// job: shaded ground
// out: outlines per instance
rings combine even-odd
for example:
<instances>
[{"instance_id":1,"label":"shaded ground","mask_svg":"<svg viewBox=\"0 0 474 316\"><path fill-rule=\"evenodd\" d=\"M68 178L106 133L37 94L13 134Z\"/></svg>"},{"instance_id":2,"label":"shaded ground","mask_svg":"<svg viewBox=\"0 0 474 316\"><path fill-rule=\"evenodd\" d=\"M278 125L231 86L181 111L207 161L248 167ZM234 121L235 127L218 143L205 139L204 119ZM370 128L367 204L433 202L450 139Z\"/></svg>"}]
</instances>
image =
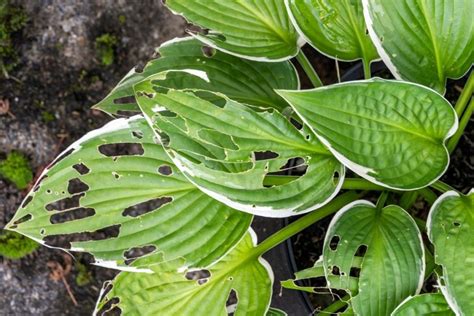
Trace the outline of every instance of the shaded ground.
<instances>
[{"instance_id":1,"label":"shaded ground","mask_svg":"<svg viewBox=\"0 0 474 316\"><path fill-rule=\"evenodd\" d=\"M159 0L125 1L121 0L81 1L48 0L28 1L11 1L23 7L30 20L21 32L14 34L13 40L20 59L19 65L9 74L18 80L0 78L0 100L9 100L10 113L0 116L0 155L13 150L21 151L29 157L35 174L39 174L43 167L69 144L90 130L101 126L108 119L105 115L88 109L102 97L135 65L146 62L153 54L154 48L165 41L184 34L185 26L183 21L166 10ZM114 271L88 266L92 282L83 286L77 285L78 263L71 262L72 270L65 278L80 306L75 307L62 281L53 281L48 262L57 262L67 267L62 251L41 247L37 252L21 260L11 261L0 257L0 315L90 315L103 281L114 276ZM10 219L26 193L20 192L12 185L0 179L0 228ZM108 68L96 54L95 39L104 34L110 34L119 40L113 49L114 61ZM88 262L87 256L78 256L78 261Z\"/></svg>"}]
</instances>

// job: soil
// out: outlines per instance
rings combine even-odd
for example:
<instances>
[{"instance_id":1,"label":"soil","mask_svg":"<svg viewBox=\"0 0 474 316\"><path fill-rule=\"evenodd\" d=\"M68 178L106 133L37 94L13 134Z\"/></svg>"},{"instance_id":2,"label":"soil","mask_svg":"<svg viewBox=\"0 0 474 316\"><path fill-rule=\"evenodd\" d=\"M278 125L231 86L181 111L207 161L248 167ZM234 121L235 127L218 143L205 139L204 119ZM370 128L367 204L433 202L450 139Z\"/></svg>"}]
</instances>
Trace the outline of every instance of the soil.
<instances>
[{"instance_id":1,"label":"soil","mask_svg":"<svg viewBox=\"0 0 474 316\"><path fill-rule=\"evenodd\" d=\"M61 151L69 144L92 129L102 126L110 118L100 112L90 110L91 106L101 99L134 65L143 65L153 54L155 48L165 41L185 34L186 25L185 21L166 10L159 0L127 1L121 0L74 1L54 0L13 0L11 4L23 7L29 18L29 22L24 29L13 36L15 47L21 59L19 64L10 74L14 79L0 78L0 100L8 100L10 106L9 113L0 116L0 155L15 150L26 154L36 175ZM0 257L0 315L90 315L103 282L117 274L113 270L87 265L92 259L87 255L77 255L71 263L62 251L41 247L38 251L20 260L9 260ZM474 140L473 130L469 126L453 156L451 166L443 180L465 193L472 183L474 171L474 159L470 153ZM292 240L298 269L309 268L320 255L324 234L330 219L327 218L299 234ZM28 191L18 191L12 184L0 179L0 227L9 221ZM104 34L111 34L119 40L114 50L114 62L109 66L103 66L94 46L95 39ZM338 82L334 69L335 62L305 47L325 84ZM76 281L80 266L78 262L85 263L92 279L89 284L79 286ZM55 279L50 268L52 262L60 265L67 272L63 279ZM450 85L450 99L455 100L458 94L454 87L463 83L452 81ZM340 63L341 76L356 63ZM69 287L79 306L75 306L65 284ZM309 87L308 79L303 79L303 87ZM313 303L317 306L322 303L313 298Z\"/></svg>"}]
</instances>

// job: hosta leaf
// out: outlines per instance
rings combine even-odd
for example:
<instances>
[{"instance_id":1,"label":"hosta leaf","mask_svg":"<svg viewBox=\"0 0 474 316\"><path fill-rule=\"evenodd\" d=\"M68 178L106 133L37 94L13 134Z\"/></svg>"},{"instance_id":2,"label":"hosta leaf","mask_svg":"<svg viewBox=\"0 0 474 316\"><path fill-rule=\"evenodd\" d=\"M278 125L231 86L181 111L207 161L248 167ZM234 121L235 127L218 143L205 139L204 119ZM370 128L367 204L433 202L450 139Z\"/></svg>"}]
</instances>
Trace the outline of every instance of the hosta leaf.
<instances>
[{"instance_id":1,"label":"hosta leaf","mask_svg":"<svg viewBox=\"0 0 474 316\"><path fill-rule=\"evenodd\" d=\"M298 53L298 36L285 10L284 0L246 0L232 1L210 0L206 1L194 0L167 0L166 5L177 14L183 15L189 21L210 30L207 35L194 35L201 41L222 51L244 58L262 61L276 61L289 59Z\"/></svg>"},{"instance_id":2,"label":"hosta leaf","mask_svg":"<svg viewBox=\"0 0 474 316\"><path fill-rule=\"evenodd\" d=\"M375 183L391 188L403 190L412 190L424 187L436 181L445 171L449 162L449 156L444 142L457 130L457 118L452 106L441 96L430 89L411 83L377 79L346 83L306 91L279 91L306 123L312 128L319 138L340 161L359 175Z\"/></svg>"},{"instance_id":3,"label":"hosta leaf","mask_svg":"<svg viewBox=\"0 0 474 316\"><path fill-rule=\"evenodd\" d=\"M197 96L211 93L202 91L188 92L173 90L163 92L161 87L155 84L156 79L152 78L135 86L138 101L144 113L165 142L165 147L175 163L190 180L203 191L218 200L236 209L264 216L275 217L287 216L310 211L323 205L329 201L337 194L344 177L344 168L324 147L307 128L297 129L287 119L274 109L252 108L229 99L224 96L212 94L216 99L214 104ZM306 173L295 180L285 184L272 186L263 185L267 174L281 171L288 167L288 160L301 157L300 167L307 166ZM174 113L175 116L160 111L163 107ZM270 158L264 155L271 154Z\"/></svg>"},{"instance_id":4,"label":"hosta leaf","mask_svg":"<svg viewBox=\"0 0 474 316\"><path fill-rule=\"evenodd\" d=\"M111 266L124 265L125 258L131 258L144 247L161 251L168 260L179 256L184 258L188 266L200 266L209 264L227 252L246 232L251 220L249 215L231 209L202 193L190 183L186 179L172 163L160 144L155 144L153 132L141 115L126 119L117 119L97 130L91 132L72 145L58 158L53 166L46 169L40 181L29 194L7 228L23 234L45 245L58 246L75 251L87 251L94 255L99 264ZM67 243L57 244L58 239Z\"/></svg>"},{"instance_id":5,"label":"hosta leaf","mask_svg":"<svg viewBox=\"0 0 474 316\"><path fill-rule=\"evenodd\" d=\"M271 308L267 311L266 316L287 316L287 313L279 309L273 308Z\"/></svg>"},{"instance_id":6,"label":"hosta leaf","mask_svg":"<svg viewBox=\"0 0 474 316\"><path fill-rule=\"evenodd\" d=\"M363 0L364 12L370 35L376 46L380 55L395 77L419 83L430 87L444 94L447 78L460 78L465 74L474 62L474 20L471 15L474 10L474 2L470 0L430 0L391 1L379 0Z\"/></svg>"},{"instance_id":7,"label":"hosta leaf","mask_svg":"<svg viewBox=\"0 0 474 316\"><path fill-rule=\"evenodd\" d=\"M284 100L274 92L274 89L299 89L299 79L293 66L289 61L273 63L264 63L241 59L210 48L195 39L187 37L173 40L162 44L158 50L160 57L149 62L141 72L132 69L106 97L93 107L114 115L121 114L125 111L140 111L133 97L133 85L142 80L154 74L167 70L187 70L183 71L170 73L168 79L161 81L161 86L178 89L190 88L201 89L223 93L232 99L250 104L266 106L282 109L288 106Z\"/></svg>"},{"instance_id":8,"label":"hosta leaf","mask_svg":"<svg viewBox=\"0 0 474 316\"><path fill-rule=\"evenodd\" d=\"M194 272L195 280L191 280L192 270L183 271L179 269L183 264L180 259L163 262L162 258L156 258L159 254L138 260L133 264L139 269L149 269L151 273L137 273L123 272L116 277L112 284L112 288L98 304L99 310L109 301L115 298L119 299L118 306L124 315L227 315L226 303L230 295L228 310L231 311L235 310L234 315L265 315L270 303L273 279L273 273L268 263L253 251L256 242L249 232L234 249L218 262L204 271Z\"/></svg>"},{"instance_id":9,"label":"hosta leaf","mask_svg":"<svg viewBox=\"0 0 474 316\"><path fill-rule=\"evenodd\" d=\"M434 315L441 316L455 316L454 312L451 310L444 297L441 293L430 293L428 294L417 295L407 299L401 304L400 304L392 314L392 316L430 316Z\"/></svg>"},{"instance_id":10,"label":"hosta leaf","mask_svg":"<svg viewBox=\"0 0 474 316\"><path fill-rule=\"evenodd\" d=\"M443 273L440 279L440 287L450 306L458 315L474 315L474 290L473 292L474 279L472 274L474 270L474 190L467 195L461 195L453 191L450 191L442 195L431 208L427 224L428 235L435 248L435 262L443 267Z\"/></svg>"},{"instance_id":11,"label":"hosta leaf","mask_svg":"<svg viewBox=\"0 0 474 316\"><path fill-rule=\"evenodd\" d=\"M329 288L345 289L351 296L350 303L356 315L389 315L406 297L418 293L422 286L425 266L423 258L423 246L420 233L412 217L400 207L392 205L379 209L368 201L359 200L349 204L339 211L330 223L324 242L323 253L323 263Z\"/></svg>"},{"instance_id":12,"label":"hosta leaf","mask_svg":"<svg viewBox=\"0 0 474 316\"><path fill-rule=\"evenodd\" d=\"M350 61L358 59L363 59L369 62L378 58L377 52L370 38L366 33L366 28L363 15L362 2L358 0L285 0L290 16L300 34L313 46L324 54L336 59L341 60Z\"/></svg>"}]
</instances>

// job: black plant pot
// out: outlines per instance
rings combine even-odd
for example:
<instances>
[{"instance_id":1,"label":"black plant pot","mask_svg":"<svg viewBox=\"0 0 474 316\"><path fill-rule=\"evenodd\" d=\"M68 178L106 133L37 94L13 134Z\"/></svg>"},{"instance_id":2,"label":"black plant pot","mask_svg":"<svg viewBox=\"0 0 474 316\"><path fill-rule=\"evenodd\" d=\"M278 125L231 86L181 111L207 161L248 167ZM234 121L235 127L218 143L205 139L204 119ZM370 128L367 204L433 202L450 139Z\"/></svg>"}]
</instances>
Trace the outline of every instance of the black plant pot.
<instances>
[{"instance_id":1,"label":"black plant pot","mask_svg":"<svg viewBox=\"0 0 474 316\"><path fill-rule=\"evenodd\" d=\"M300 270L297 266L293 252L293 245L290 239L264 254L264 258L271 264L274 273L275 281L273 287L273 296L271 306L282 309L291 316L305 316L314 314L314 308L307 294L301 291L287 290L281 288L280 281L294 278L294 273ZM288 218L280 219L263 218L256 216L252 225L258 236L259 242L289 224L292 220ZM340 80L349 81L360 80L364 78L364 73L362 63L358 63L346 71ZM381 62L376 62L371 65L372 74L376 74L387 69L385 65Z\"/></svg>"}]
</instances>

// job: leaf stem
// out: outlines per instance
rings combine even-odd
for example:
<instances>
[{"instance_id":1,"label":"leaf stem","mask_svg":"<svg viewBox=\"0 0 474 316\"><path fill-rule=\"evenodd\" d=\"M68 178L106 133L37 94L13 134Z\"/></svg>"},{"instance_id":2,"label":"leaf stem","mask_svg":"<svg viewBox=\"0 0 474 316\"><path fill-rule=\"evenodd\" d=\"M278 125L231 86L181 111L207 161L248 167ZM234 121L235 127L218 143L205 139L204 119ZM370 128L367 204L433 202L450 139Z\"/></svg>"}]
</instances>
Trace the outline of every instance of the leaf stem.
<instances>
[{"instance_id":1,"label":"leaf stem","mask_svg":"<svg viewBox=\"0 0 474 316\"><path fill-rule=\"evenodd\" d=\"M348 304L347 302L351 299L350 295L345 295L345 296L334 302L330 305L324 309L320 311L320 314L324 314L326 313L330 314L338 312L339 310Z\"/></svg>"},{"instance_id":2,"label":"leaf stem","mask_svg":"<svg viewBox=\"0 0 474 316\"><path fill-rule=\"evenodd\" d=\"M458 130L456 132L449 140L447 144L448 152L452 153L456 147L465 129L469 122L471 117L474 110L474 99L471 99L471 100L466 110L460 119Z\"/></svg>"},{"instance_id":3,"label":"leaf stem","mask_svg":"<svg viewBox=\"0 0 474 316\"><path fill-rule=\"evenodd\" d=\"M365 58L362 59L363 64L364 74L364 78L367 80L371 78L371 70L370 61Z\"/></svg>"},{"instance_id":4,"label":"leaf stem","mask_svg":"<svg viewBox=\"0 0 474 316\"><path fill-rule=\"evenodd\" d=\"M439 181L437 181L431 185L432 188L440 192L444 193L450 191L456 191L457 193L457 190L456 190L447 184L443 182L438 180Z\"/></svg>"},{"instance_id":5,"label":"leaf stem","mask_svg":"<svg viewBox=\"0 0 474 316\"><path fill-rule=\"evenodd\" d=\"M308 214L291 223L266 239L253 249L254 256L259 256L294 235L327 216L336 212L347 204L359 198L361 195L354 192L348 192L341 195L323 207Z\"/></svg>"},{"instance_id":6,"label":"leaf stem","mask_svg":"<svg viewBox=\"0 0 474 316\"><path fill-rule=\"evenodd\" d=\"M315 87L319 87L323 86L323 84L319 76L316 71L307 58L302 49L301 48L299 52L296 56L296 58L313 85Z\"/></svg>"},{"instance_id":7,"label":"leaf stem","mask_svg":"<svg viewBox=\"0 0 474 316\"><path fill-rule=\"evenodd\" d=\"M463 114L464 110L468 103L474 91L474 71L471 71L471 72L467 81L455 105L455 110L459 118Z\"/></svg>"}]
</instances>

